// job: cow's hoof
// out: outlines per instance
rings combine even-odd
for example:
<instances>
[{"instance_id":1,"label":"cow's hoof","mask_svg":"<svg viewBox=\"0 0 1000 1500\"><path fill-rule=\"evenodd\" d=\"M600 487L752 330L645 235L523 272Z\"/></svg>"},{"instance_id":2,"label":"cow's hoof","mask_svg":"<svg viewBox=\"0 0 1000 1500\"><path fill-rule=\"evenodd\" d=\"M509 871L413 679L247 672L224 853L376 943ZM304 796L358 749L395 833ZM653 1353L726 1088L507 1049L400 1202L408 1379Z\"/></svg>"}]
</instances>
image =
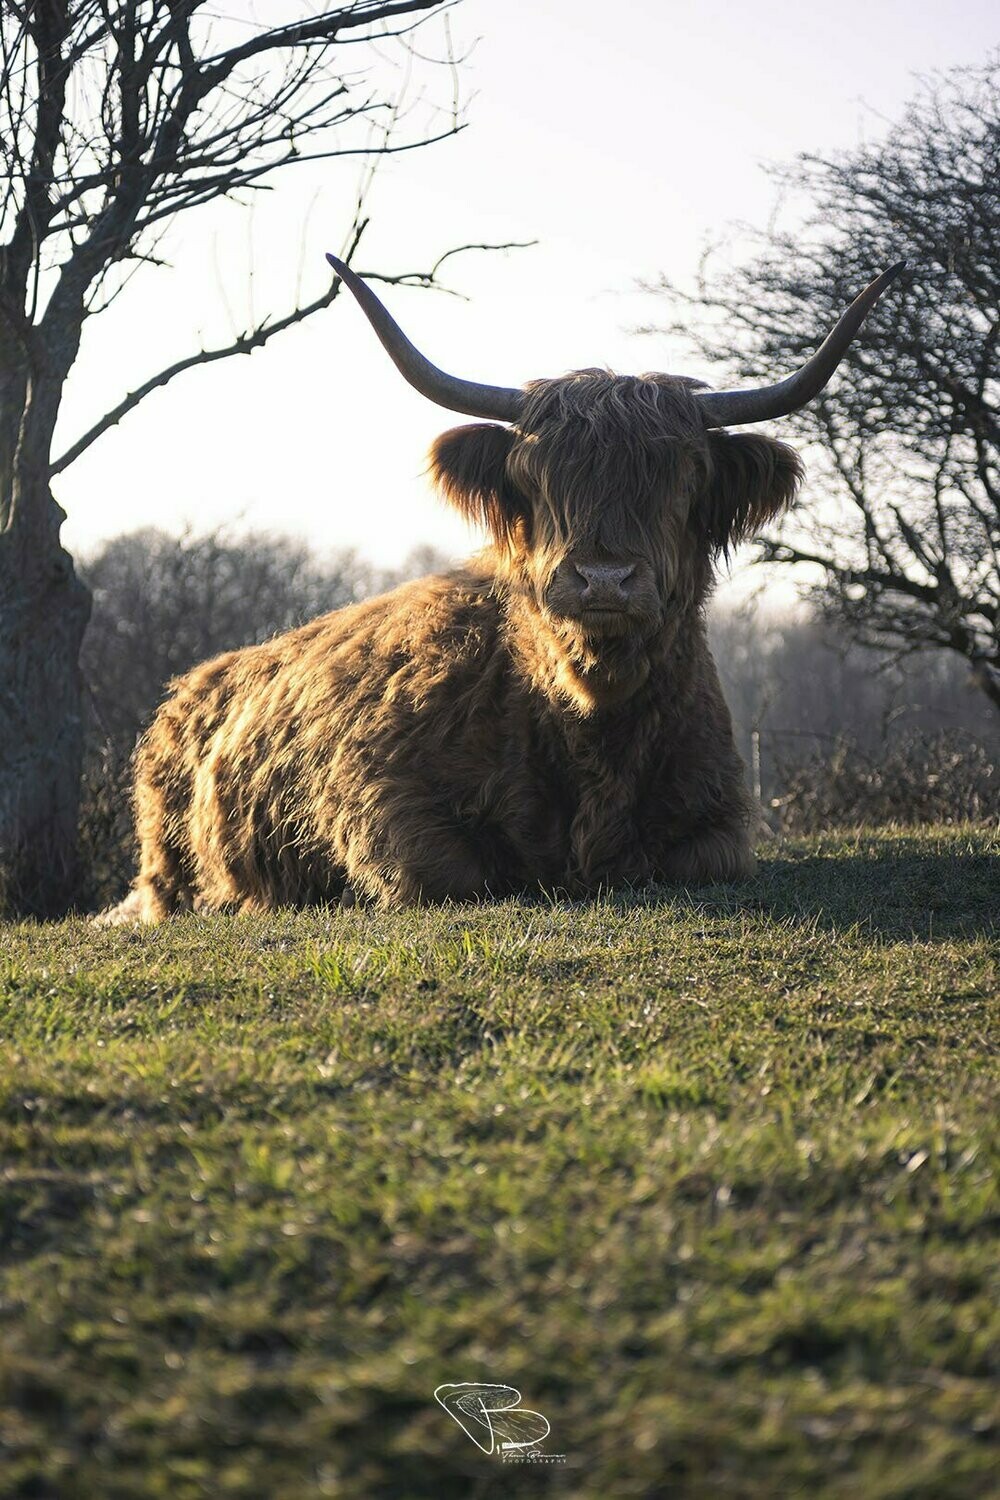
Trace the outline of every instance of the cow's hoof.
<instances>
[{"instance_id":1,"label":"cow's hoof","mask_svg":"<svg viewBox=\"0 0 1000 1500\"><path fill-rule=\"evenodd\" d=\"M90 918L90 926L105 928L141 923L148 920L144 911L144 905L141 893L134 890L118 904L101 912Z\"/></svg>"}]
</instances>

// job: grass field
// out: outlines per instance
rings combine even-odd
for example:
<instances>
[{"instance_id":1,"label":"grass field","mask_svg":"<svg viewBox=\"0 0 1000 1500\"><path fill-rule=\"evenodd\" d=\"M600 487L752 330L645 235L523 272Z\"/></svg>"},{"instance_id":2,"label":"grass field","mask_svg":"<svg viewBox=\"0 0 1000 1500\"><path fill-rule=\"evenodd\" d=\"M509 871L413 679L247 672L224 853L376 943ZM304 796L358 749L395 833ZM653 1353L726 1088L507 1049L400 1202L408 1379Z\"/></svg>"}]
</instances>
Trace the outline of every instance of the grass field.
<instances>
[{"instance_id":1,"label":"grass field","mask_svg":"<svg viewBox=\"0 0 1000 1500\"><path fill-rule=\"evenodd\" d=\"M81 922L0 928L0 1495L62 1500L210 1496L279 1500L536 1495L979 1499L998 1492L998 1085L996 1051L1000 842L986 833L947 831L776 843L752 885L576 904L506 904L384 916L361 910L179 920L155 930L94 932ZM507 1382L552 1423L543 1451L566 1462L511 1466L481 1452L432 1396L441 1382Z\"/></svg>"}]
</instances>

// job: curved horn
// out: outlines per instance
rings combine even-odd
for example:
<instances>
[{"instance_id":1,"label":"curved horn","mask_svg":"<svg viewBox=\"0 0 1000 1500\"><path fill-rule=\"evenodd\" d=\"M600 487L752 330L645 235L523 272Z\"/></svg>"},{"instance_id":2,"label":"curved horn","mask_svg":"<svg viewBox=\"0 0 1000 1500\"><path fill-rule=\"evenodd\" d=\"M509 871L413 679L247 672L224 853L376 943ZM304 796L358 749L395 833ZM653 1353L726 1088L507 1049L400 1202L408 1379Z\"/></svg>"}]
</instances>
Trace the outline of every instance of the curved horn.
<instances>
[{"instance_id":1,"label":"curved horn","mask_svg":"<svg viewBox=\"0 0 1000 1500\"><path fill-rule=\"evenodd\" d=\"M906 262L901 260L872 281L845 311L835 327L813 356L796 372L776 384L756 389L698 393L706 427L734 426L782 417L802 407L822 391L838 366L867 315L885 289L904 269Z\"/></svg>"},{"instance_id":2,"label":"curved horn","mask_svg":"<svg viewBox=\"0 0 1000 1500\"><path fill-rule=\"evenodd\" d=\"M327 253L326 258L359 303L384 347L404 378L419 392L441 406L459 413L509 422L516 422L523 404L523 392L514 388L496 387L460 379L444 372L426 359L407 338L370 287L333 254Z\"/></svg>"}]
</instances>

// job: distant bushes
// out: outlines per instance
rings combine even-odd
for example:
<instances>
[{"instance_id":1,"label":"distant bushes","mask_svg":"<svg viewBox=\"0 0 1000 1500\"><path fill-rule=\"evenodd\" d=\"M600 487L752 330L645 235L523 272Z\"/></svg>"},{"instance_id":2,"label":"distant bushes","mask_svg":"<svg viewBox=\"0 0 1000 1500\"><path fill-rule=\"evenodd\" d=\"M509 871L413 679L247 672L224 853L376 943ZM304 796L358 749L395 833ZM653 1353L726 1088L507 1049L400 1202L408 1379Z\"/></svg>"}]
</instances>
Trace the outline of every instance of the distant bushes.
<instances>
[{"instance_id":1,"label":"distant bushes","mask_svg":"<svg viewBox=\"0 0 1000 1500\"><path fill-rule=\"evenodd\" d=\"M812 750L804 759L778 767L784 790L769 802L779 829L792 833L814 833L840 826L1000 821L1000 769L995 752L964 731L942 730L928 734L914 731L901 733L874 752L862 748L855 739L843 738L824 749Z\"/></svg>"},{"instance_id":2,"label":"distant bushes","mask_svg":"<svg viewBox=\"0 0 1000 1500\"><path fill-rule=\"evenodd\" d=\"M131 798L132 768L131 748L92 738L85 753L81 790L78 848L79 887L77 901L84 910L98 910L119 900L127 889L135 872L135 846Z\"/></svg>"},{"instance_id":3,"label":"distant bushes","mask_svg":"<svg viewBox=\"0 0 1000 1500\"><path fill-rule=\"evenodd\" d=\"M902 658L851 642L826 621L794 611L781 614L750 606L715 614L710 633L738 744L772 824L781 831L811 833L844 826L996 820L1000 815L1000 719L982 692L970 683L968 669L952 652L925 650Z\"/></svg>"}]
</instances>

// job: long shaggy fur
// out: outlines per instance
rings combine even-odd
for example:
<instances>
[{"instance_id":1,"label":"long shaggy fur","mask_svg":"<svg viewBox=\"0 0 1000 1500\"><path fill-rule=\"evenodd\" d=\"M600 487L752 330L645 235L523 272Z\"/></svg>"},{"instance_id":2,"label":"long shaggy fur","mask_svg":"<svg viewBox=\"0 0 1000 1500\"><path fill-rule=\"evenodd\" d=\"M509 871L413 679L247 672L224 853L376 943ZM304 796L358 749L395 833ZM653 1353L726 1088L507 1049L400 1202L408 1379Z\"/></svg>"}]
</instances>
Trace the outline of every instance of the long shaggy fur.
<instances>
[{"instance_id":1,"label":"long shaggy fur","mask_svg":"<svg viewBox=\"0 0 1000 1500\"><path fill-rule=\"evenodd\" d=\"M119 910L122 919L157 920L176 910L259 909L336 900L349 891L393 906L428 900L493 896L540 888L587 892L615 882L731 880L752 872L751 805L705 633L704 612L717 556L791 501L800 473L794 453L769 439L703 431L690 383L657 376L630 378L586 371L528 386L526 411L517 429L478 424L445 433L432 450L431 469L448 499L489 526L493 545L466 566L324 617L273 641L211 660L175 682L138 751L135 800L142 864L135 891ZM634 562L629 609L591 620L576 605L584 559Z\"/></svg>"}]
</instances>

